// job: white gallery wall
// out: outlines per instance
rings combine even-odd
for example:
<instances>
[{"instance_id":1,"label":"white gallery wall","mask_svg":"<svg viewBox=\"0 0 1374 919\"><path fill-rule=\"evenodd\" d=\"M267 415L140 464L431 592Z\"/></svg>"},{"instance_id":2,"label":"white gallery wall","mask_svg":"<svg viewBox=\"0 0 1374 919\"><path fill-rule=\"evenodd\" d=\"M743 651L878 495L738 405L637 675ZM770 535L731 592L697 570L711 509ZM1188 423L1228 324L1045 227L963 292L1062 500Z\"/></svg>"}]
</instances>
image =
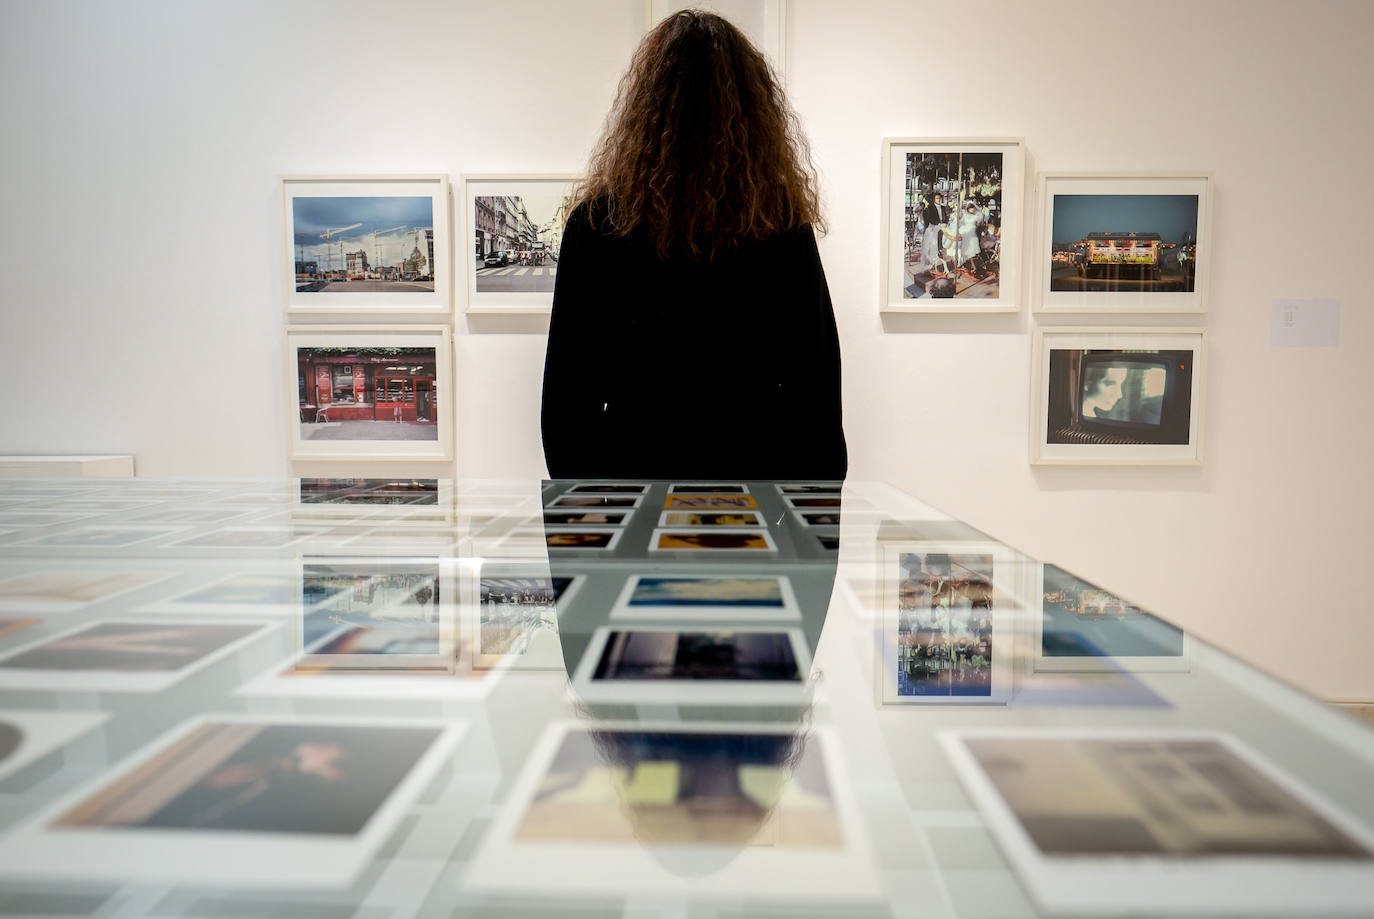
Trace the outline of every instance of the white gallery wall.
<instances>
[{"instance_id":1,"label":"white gallery wall","mask_svg":"<svg viewBox=\"0 0 1374 919\"><path fill-rule=\"evenodd\" d=\"M921 2L786 0L787 83L823 176L831 230L821 244L840 326L852 477L885 479L1011 543L1125 594L1279 675L1330 698L1374 699L1374 617L1367 586L1374 510L1369 245L1365 228L1374 205L1371 182L1374 3L1166 0L1146 6L992 0L967 7ZM307 174L578 172L645 21L644 0L457 2L453 0L131 0L88 2L0 0L0 334L9 389L0 453L134 452L140 475L286 475L278 175ZM1215 189L1204 464L1195 468L1030 467L1027 460L1031 315L879 318L879 159L883 136L1022 136L1033 170L1211 171ZM457 462L432 474L542 476L537 408L544 343L540 328L474 327L456 320ZM1340 301L1340 347L1284 350L1270 346L1271 302L1293 298ZM665 371L729 339L666 345ZM749 342L730 342L729 355L748 354Z\"/></svg>"}]
</instances>

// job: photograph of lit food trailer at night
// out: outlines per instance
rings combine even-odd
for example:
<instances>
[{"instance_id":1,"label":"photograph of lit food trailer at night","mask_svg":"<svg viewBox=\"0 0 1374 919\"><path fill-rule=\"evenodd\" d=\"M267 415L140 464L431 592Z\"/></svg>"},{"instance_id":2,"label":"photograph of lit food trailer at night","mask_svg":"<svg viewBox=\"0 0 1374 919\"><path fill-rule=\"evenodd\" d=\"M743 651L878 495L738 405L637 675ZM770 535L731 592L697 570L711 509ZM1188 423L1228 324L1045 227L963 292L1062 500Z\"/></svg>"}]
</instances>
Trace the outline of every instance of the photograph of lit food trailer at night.
<instances>
[{"instance_id":1,"label":"photograph of lit food trailer at night","mask_svg":"<svg viewBox=\"0 0 1374 919\"><path fill-rule=\"evenodd\" d=\"M1051 291L1149 291L1192 292L1195 288L1199 205L1197 195L1150 195L1053 195L1053 241L1050 270Z\"/></svg>"}]
</instances>

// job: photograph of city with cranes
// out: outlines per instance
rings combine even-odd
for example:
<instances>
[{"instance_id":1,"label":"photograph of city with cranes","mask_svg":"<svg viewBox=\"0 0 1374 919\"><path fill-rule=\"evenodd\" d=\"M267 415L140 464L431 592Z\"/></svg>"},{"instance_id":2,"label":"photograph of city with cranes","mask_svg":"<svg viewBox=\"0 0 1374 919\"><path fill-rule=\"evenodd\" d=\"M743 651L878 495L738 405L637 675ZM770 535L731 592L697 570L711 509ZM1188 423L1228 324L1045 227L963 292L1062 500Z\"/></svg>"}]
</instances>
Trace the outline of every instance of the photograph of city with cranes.
<instances>
[{"instance_id":1,"label":"photograph of city with cranes","mask_svg":"<svg viewBox=\"0 0 1374 919\"><path fill-rule=\"evenodd\" d=\"M298 196L291 200L296 292L359 293L433 293L435 289L434 226L433 199L429 196L310 197Z\"/></svg>"}]
</instances>

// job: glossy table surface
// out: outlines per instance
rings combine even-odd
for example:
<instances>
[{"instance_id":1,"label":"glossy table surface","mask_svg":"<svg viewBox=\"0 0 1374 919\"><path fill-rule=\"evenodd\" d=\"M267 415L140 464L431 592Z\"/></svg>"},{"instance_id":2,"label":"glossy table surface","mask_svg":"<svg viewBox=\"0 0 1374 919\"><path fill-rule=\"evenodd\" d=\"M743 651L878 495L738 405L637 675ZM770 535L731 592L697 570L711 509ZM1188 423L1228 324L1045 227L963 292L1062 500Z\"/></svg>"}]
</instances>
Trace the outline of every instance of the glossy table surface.
<instances>
[{"instance_id":1,"label":"glossy table surface","mask_svg":"<svg viewBox=\"0 0 1374 919\"><path fill-rule=\"evenodd\" d=\"M1071 559L1042 563L883 483L335 480L0 480L0 915L132 917L693 916L1374 915L1374 731L1073 573Z\"/></svg>"}]
</instances>

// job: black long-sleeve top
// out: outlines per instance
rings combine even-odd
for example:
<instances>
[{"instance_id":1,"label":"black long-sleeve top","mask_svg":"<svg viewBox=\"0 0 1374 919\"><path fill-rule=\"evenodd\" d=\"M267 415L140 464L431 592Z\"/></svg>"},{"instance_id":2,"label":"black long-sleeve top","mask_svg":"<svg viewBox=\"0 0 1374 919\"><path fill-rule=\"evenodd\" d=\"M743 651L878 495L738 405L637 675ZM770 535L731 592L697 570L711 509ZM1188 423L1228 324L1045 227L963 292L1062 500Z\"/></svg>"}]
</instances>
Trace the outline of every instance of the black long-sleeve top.
<instances>
[{"instance_id":1,"label":"black long-sleeve top","mask_svg":"<svg viewBox=\"0 0 1374 919\"><path fill-rule=\"evenodd\" d=\"M847 451L842 426L840 352L832 305L813 231L808 227L764 240L747 241L708 262L681 258L661 259L643 234L618 237L597 227L584 205L571 213L561 242L544 372L541 417L544 453L552 478L842 479L847 471Z\"/></svg>"}]
</instances>

